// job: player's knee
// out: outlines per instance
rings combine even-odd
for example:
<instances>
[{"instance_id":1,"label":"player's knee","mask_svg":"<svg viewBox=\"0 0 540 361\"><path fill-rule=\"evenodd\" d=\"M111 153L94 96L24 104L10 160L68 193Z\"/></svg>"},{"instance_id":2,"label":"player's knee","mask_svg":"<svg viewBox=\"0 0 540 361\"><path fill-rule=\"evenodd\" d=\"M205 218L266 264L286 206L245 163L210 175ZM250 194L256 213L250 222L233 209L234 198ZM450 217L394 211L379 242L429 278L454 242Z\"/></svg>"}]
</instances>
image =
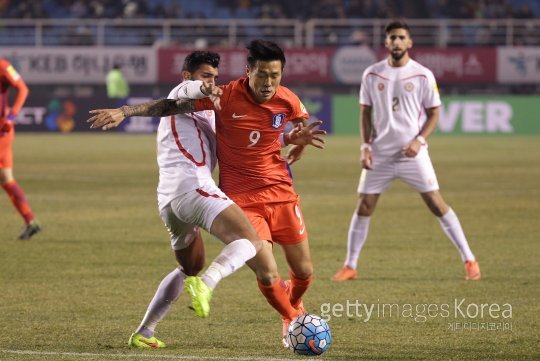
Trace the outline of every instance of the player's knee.
<instances>
[{"instance_id":1,"label":"player's knee","mask_svg":"<svg viewBox=\"0 0 540 361\"><path fill-rule=\"evenodd\" d=\"M360 202L360 204L359 204L356 212L358 216L366 217L370 217L373 213L374 209L375 208L368 203L366 202Z\"/></svg>"},{"instance_id":2,"label":"player's knee","mask_svg":"<svg viewBox=\"0 0 540 361\"><path fill-rule=\"evenodd\" d=\"M313 263L309 262L305 262L307 263L302 264L302 266L292 271L292 272L296 278L303 279L307 279L313 276L314 271L313 267Z\"/></svg>"},{"instance_id":3,"label":"player's knee","mask_svg":"<svg viewBox=\"0 0 540 361\"><path fill-rule=\"evenodd\" d=\"M199 274L202 270L204 266L204 260L195 260L197 261L186 263L188 264L182 264L181 266L184 272L187 276L195 276Z\"/></svg>"},{"instance_id":4,"label":"player's knee","mask_svg":"<svg viewBox=\"0 0 540 361\"><path fill-rule=\"evenodd\" d=\"M268 286L273 284L278 281L280 275L276 272L266 271L262 272L257 272L257 278L259 282L266 286Z\"/></svg>"}]
</instances>

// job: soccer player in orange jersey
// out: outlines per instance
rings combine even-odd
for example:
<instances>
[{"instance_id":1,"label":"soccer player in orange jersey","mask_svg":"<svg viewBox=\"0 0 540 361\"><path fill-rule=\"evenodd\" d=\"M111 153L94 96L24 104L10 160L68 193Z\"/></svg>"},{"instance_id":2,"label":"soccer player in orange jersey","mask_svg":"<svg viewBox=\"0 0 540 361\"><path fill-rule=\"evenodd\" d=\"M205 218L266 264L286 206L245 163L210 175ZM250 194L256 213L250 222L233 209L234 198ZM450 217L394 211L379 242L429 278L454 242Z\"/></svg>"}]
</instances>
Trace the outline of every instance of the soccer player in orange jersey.
<instances>
[{"instance_id":1,"label":"soccer player in orange jersey","mask_svg":"<svg viewBox=\"0 0 540 361\"><path fill-rule=\"evenodd\" d=\"M282 333L283 345L287 348L286 335L288 325L292 319L303 312L302 297L311 283L313 270L306 229L299 203L299 197L293 189L291 174L287 160L292 163L300 158L306 145L322 148L323 140L316 134L325 134L323 130L313 130L313 124L305 126L304 122L309 115L297 96L287 88L280 85L286 60L282 49L272 42L256 40L248 45L246 76L221 87L214 93L207 92L211 97L193 101L177 100L160 100L114 109L92 111L96 115L89 120L95 127L114 128L127 116L160 116L193 111L216 110L217 153L220 171L219 181L221 189L243 209L257 231L260 238L269 241L247 264L253 269L257 277L259 288L270 304L280 313L283 323ZM284 281L280 278L270 242L282 245L290 271L290 280ZM308 137L289 138L291 133L283 134L283 129L288 121L312 134ZM286 160L281 155L281 147L288 144L296 144L290 149Z\"/></svg>"},{"instance_id":2,"label":"soccer player in orange jersey","mask_svg":"<svg viewBox=\"0 0 540 361\"><path fill-rule=\"evenodd\" d=\"M13 157L12 146L14 139L14 119L21 109L29 93L28 88L22 78L10 63L6 59L0 58L0 95L1 99L0 114L0 184L7 194L13 204L24 220L26 224L25 228L18 238L22 240L25 240L30 238L41 230L41 225L35 218L29 205L28 204L23 190L17 183L13 175ZM11 108L8 105L8 95L10 86L17 90L16 98Z\"/></svg>"}]
</instances>

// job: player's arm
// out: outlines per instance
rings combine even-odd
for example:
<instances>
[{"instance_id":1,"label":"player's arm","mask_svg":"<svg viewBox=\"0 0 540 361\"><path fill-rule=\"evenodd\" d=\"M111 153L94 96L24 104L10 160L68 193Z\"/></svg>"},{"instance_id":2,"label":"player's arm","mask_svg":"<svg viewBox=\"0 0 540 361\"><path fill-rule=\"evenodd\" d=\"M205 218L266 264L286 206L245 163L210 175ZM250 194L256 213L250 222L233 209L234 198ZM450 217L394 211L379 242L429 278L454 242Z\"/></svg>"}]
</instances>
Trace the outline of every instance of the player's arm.
<instances>
[{"instance_id":1,"label":"player's arm","mask_svg":"<svg viewBox=\"0 0 540 361\"><path fill-rule=\"evenodd\" d=\"M427 145L427 140L428 138L436 128L438 122L440 110L440 106L425 109L427 117L426 121L424 125L419 133L404 149L403 154L408 157L415 157L423 146Z\"/></svg>"},{"instance_id":2,"label":"player's arm","mask_svg":"<svg viewBox=\"0 0 540 361\"><path fill-rule=\"evenodd\" d=\"M14 120L22 108L28 96L29 92L27 85L12 65L6 61L0 61L0 71L4 76L4 78L8 81L10 86L16 89L16 96L13 104L10 108L9 112L4 119L0 118L0 133L10 132L14 125Z\"/></svg>"},{"instance_id":3,"label":"player's arm","mask_svg":"<svg viewBox=\"0 0 540 361\"><path fill-rule=\"evenodd\" d=\"M360 124L362 141L361 150L361 159L362 167L366 169L372 169L372 162L373 164L372 155L371 141L372 131L372 107L368 105L362 104L360 106Z\"/></svg>"},{"instance_id":4,"label":"player's arm","mask_svg":"<svg viewBox=\"0 0 540 361\"><path fill-rule=\"evenodd\" d=\"M287 153L286 158L290 165L301 159L306 146L310 145L323 150L325 141L318 135L324 135L327 131L316 129L314 129L323 123L319 120L308 124L306 119L301 118L293 121L296 124L292 130L288 133L283 134L282 142L282 146L293 145Z\"/></svg>"},{"instance_id":5,"label":"player's arm","mask_svg":"<svg viewBox=\"0 0 540 361\"><path fill-rule=\"evenodd\" d=\"M159 117L168 116L181 113L188 113L196 111L195 104L195 100L191 99L159 99L140 104L128 106L124 106L114 109L99 109L89 111L93 116L86 121L91 124L90 128L101 128L105 130L111 129L116 127L126 118L132 116L140 116ZM219 105L219 97L223 92L213 84L202 83L200 90L206 96L217 98L217 106L214 98L212 100L217 108Z\"/></svg>"},{"instance_id":6,"label":"player's arm","mask_svg":"<svg viewBox=\"0 0 540 361\"><path fill-rule=\"evenodd\" d=\"M17 89L17 93L13 104L8 115L8 119L13 120L18 114L22 108L29 94L29 90L26 84L21 77L13 86Z\"/></svg>"}]
</instances>

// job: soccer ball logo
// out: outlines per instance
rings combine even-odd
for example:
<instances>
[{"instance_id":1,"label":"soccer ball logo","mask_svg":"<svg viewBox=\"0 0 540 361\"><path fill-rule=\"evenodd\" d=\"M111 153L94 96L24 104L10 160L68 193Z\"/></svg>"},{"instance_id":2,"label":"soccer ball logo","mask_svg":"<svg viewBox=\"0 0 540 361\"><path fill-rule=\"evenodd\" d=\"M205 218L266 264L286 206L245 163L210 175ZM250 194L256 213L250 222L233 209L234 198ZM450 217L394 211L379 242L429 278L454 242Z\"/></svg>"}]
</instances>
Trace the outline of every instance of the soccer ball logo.
<instances>
[{"instance_id":1,"label":"soccer ball logo","mask_svg":"<svg viewBox=\"0 0 540 361\"><path fill-rule=\"evenodd\" d=\"M331 333L328 324L318 316L309 314L304 314L294 319L290 324L288 331L288 336L289 346L296 354L305 355L319 355L327 350L331 343Z\"/></svg>"}]
</instances>

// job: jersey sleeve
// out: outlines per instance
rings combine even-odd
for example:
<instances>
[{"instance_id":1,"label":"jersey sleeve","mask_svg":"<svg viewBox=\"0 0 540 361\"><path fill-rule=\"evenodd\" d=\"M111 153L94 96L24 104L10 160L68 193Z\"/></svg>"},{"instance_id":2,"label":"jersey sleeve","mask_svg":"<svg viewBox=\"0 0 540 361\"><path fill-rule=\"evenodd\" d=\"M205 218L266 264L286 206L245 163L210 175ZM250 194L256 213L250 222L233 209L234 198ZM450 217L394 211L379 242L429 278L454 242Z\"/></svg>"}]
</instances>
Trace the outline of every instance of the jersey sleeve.
<instances>
[{"instance_id":1,"label":"jersey sleeve","mask_svg":"<svg viewBox=\"0 0 540 361\"><path fill-rule=\"evenodd\" d=\"M212 101L209 97L205 97L205 98L195 100L195 110L197 111L208 110L212 110L216 111L215 107ZM223 93L220 97L220 104L222 109L224 108L230 96L231 91L231 87L230 85L226 85L224 86L219 86L220 89L222 89Z\"/></svg>"},{"instance_id":2,"label":"jersey sleeve","mask_svg":"<svg viewBox=\"0 0 540 361\"><path fill-rule=\"evenodd\" d=\"M424 91L424 96L422 100L424 108L428 109L431 108L437 107L441 105L441 101L440 96L435 77L431 71L428 71L426 75L427 79Z\"/></svg>"},{"instance_id":3,"label":"jersey sleeve","mask_svg":"<svg viewBox=\"0 0 540 361\"><path fill-rule=\"evenodd\" d=\"M369 83L367 73L368 75L367 69L363 74L359 93L359 104L370 106L372 105L372 102L369 90Z\"/></svg>"},{"instance_id":4,"label":"jersey sleeve","mask_svg":"<svg viewBox=\"0 0 540 361\"><path fill-rule=\"evenodd\" d=\"M27 86L24 81L20 75L10 63L4 60L5 61L0 62L0 71L8 81L12 87L16 88L17 92L14 102L10 110L10 115L15 116L18 114L27 98L29 91Z\"/></svg>"},{"instance_id":5,"label":"jersey sleeve","mask_svg":"<svg viewBox=\"0 0 540 361\"><path fill-rule=\"evenodd\" d=\"M295 96L291 99L292 111L291 115L290 120L301 119L309 119L310 116L306 108L299 98Z\"/></svg>"}]
</instances>

